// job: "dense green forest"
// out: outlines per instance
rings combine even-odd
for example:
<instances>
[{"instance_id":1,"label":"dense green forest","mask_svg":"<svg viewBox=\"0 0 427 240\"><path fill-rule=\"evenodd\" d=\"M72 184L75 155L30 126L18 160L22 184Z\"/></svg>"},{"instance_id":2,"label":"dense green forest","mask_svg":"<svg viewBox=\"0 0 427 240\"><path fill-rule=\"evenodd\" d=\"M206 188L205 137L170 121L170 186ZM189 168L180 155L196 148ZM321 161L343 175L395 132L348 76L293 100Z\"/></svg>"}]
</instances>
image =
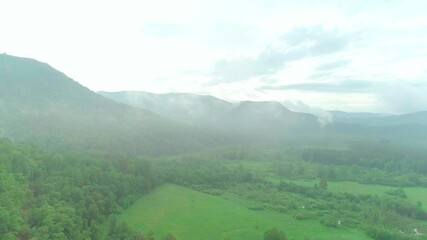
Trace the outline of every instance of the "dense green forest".
<instances>
[{"instance_id":1,"label":"dense green forest","mask_svg":"<svg viewBox=\"0 0 427 240\"><path fill-rule=\"evenodd\" d=\"M61 155L44 151L32 146L21 144L14 144L6 139L1 139L0 147L0 239L128 239L122 234L131 234L125 226L119 225L110 231L108 236L104 236L100 228L103 222L108 221L109 216L118 213L132 203L136 197L146 193L156 186L156 179L150 163L143 159L129 159L118 156L99 156L85 154L69 153Z\"/></svg>"},{"instance_id":2,"label":"dense green forest","mask_svg":"<svg viewBox=\"0 0 427 240\"><path fill-rule=\"evenodd\" d=\"M257 203L247 207L254 210L263 210L268 209L287 214L292 214L296 220L316 219L325 226L343 228L355 228L363 231L374 239L422 239L422 235L415 235L414 231L425 231L427 227L427 214L422 202L417 199L409 199L402 187L425 187L427 178L422 169L418 168L421 159L411 158L414 153L411 149L397 149L404 157L398 159L390 157L396 149L388 147L382 148L378 145L375 152L366 151L361 155L373 161L363 161L357 148L350 150L300 149L289 149L285 151L264 151L257 149L238 148L222 149L205 153L172 158L168 160L156 162L162 181L175 183L214 195L224 195L232 193ZM394 186L393 190L384 192L378 191L374 194L355 194L347 192L336 192L328 191L328 182L354 181L366 184L373 184ZM310 186L299 184L298 179L314 179L314 184ZM346 155L340 163L334 162ZM420 150L420 157L427 153ZM395 168L388 167L393 165L400 166ZM320 159L316 160L310 156L315 156Z\"/></svg>"},{"instance_id":3,"label":"dense green forest","mask_svg":"<svg viewBox=\"0 0 427 240\"><path fill-rule=\"evenodd\" d=\"M310 148L302 149L291 148L281 151L252 148L222 148L188 155L165 157L153 159L129 158L118 155L112 155L65 152L61 154L45 151L30 145L13 143L4 138L0 142L0 184L0 239L155 239L155 234L131 228L126 222L117 222L116 217L139 198L161 184L172 183L184 186L216 196L231 194L254 201L248 208L253 211L270 210L293 215L296 221L314 219L327 227L359 229L375 239L421 239L423 235L416 236L412 231L424 232L427 228L427 214L421 201L409 198L402 187L424 187L427 179L423 170L419 168L417 157L412 161L408 160L414 153L410 148L398 159L388 157L396 149L383 147L383 152L364 153L364 156L374 160L367 163L361 160L358 150L322 150ZM335 181L358 181L364 183L394 186L394 190L376 194L356 194L328 191L328 185ZM311 186L298 184L298 179L313 179L315 183ZM342 155L349 156L346 161L336 162ZM421 151L415 155L421 157L425 152ZM164 239L174 237L172 233ZM315 160L311 157L316 155L319 159ZM390 168L392 164L400 167Z\"/></svg>"},{"instance_id":4,"label":"dense green forest","mask_svg":"<svg viewBox=\"0 0 427 240\"><path fill-rule=\"evenodd\" d=\"M60 154L44 151L34 146L23 144L15 144L7 139L0 139L0 239L10 240L19 239L155 239L154 233L150 232L146 234L133 230L124 222L117 222L115 215L120 213L129 206L139 197L147 193L165 180L160 178L165 172L160 173L156 172L149 160L141 158L129 159L118 155L110 156L99 154L66 153ZM284 233L274 228L265 233L265 239L275 239L276 234L281 239L286 239ZM170 240L175 238L172 233L161 238Z\"/></svg>"},{"instance_id":5,"label":"dense green forest","mask_svg":"<svg viewBox=\"0 0 427 240\"><path fill-rule=\"evenodd\" d=\"M47 64L32 59L16 57L0 53L0 137L7 137L17 141L23 141L41 146L46 149L57 150L96 151L127 155L162 155L195 151L215 146L221 146L233 143L233 139L228 136L183 124L145 110L121 104L105 98L91 91Z\"/></svg>"}]
</instances>

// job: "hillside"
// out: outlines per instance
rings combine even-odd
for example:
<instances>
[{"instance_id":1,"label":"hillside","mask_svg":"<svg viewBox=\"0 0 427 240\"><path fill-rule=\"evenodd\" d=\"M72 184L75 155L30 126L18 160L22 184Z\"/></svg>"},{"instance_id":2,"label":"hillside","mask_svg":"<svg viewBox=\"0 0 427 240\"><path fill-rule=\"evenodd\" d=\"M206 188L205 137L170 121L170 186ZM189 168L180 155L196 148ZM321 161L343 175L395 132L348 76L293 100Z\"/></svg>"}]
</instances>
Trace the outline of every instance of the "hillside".
<instances>
[{"instance_id":1,"label":"hillside","mask_svg":"<svg viewBox=\"0 0 427 240\"><path fill-rule=\"evenodd\" d=\"M213 130L217 130L242 134L278 136L285 136L289 134L298 134L309 135L321 132L321 125L316 116L310 114L300 113L290 111L278 102L264 102L246 101L233 103L222 100L212 96L205 96L181 93L177 94L173 93L169 94L156 94L144 92L98 92L102 95L121 103L127 104L149 110L172 119L193 125Z\"/></svg>"},{"instance_id":2,"label":"hillside","mask_svg":"<svg viewBox=\"0 0 427 240\"><path fill-rule=\"evenodd\" d=\"M330 112L332 115L334 120L340 122L361 124L375 126L381 126L404 125L416 124L419 125L427 125L427 111L409 113L396 115L375 113L350 113L344 112L332 111Z\"/></svg>"},{"instance_id":3,"label":"hillside","mask_svg":"<svg viewBox=\"0 0 427 240\"><path fill-rule=\"evenodd\" d=\"M381 141L385 140L409 144L427 145L427 119L424 112L402 115L390 115L378 113L355 113L331 111L332 121L327 121L311 114L290 111L278 102L270 101L257 102L253 101L245 101L233 103L222 100L212 96L205 96L182 93L156 94L144 92L124 91L122 92L98 92L102 95L118 102L148 110L175 120L208 129L241 135L246 134L248 139L255 139L268 145L287 144L300 141L307 143L308 139L314 137L314 141L325 143L338 136L348 139L362 138Z\"/></svg>"},{"instance_id":4,"label":"hillside","mask_svg":"<svg viewBox=\"0 0 427 240\"><path fill-rule=\"evenodd\" d=\"M87 89L47 64L30 59L15 57L4 54L0 56L0 136L9 137L17 141L26 141L57 149L83 149L114 152L118 153L152 155L186 152L229 143L223 136L183 124L175 122L148 111L118 103L103 97Z\"/></svg>"},{"instance_id":5,"label":"hillside","mask_svg":"<svg viewBox=\"0 0 427 240\"><path fill-rule=\"evenodd\" d=\"M222 116L226 114L233 105L232 103L222 100L212 96L205 96L192 94L180 93L157 94L145 92L131 91L126 91L122 92L97 92L100 94L115 101L148 110L178 121L193 125L197 125L207 127L215 126Z\"/></svg>"}]
</instances>

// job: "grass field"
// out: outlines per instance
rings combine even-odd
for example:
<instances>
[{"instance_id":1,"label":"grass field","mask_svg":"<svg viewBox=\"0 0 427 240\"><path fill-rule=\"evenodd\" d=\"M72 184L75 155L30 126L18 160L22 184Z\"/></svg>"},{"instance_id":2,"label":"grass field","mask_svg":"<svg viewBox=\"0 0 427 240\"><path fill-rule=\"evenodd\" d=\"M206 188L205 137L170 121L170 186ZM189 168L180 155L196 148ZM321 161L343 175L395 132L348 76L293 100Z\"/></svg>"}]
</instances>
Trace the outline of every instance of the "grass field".
<instances>
[{"instance_id":1,"label":"grass field","mask_svg":"<svg viewBox=\"0 0 427 240\"><path fill-rule=\"evenodd\" d=\"M424 210L427 210L427 189L425 188L418 188L415 187L411 188L404 188L404 190L406 193L409 199L414 200L412 201L417 201L421 202Z\"/></svg>"},{"instance_id":2,"label":"grass field","mask_svg":"<svg viewBox=\"0 0 427 240\"><path fill-rule=\"evenodd\" d=\"M375 195L384 194L386 191L397 188L393 187L381 185L367 184L362 184L355 182L350 182L344 181L336 182L328 181L328 190L334 192L345 192L358 195L359 194L368 194ZM427 188L415 187L407 187L403 188L409 199L415 202L419 201L423 204L423 208L427 210ZM312 186L319 181L313 180L289 180L294 182L299 185L306 186Z\"/></svg>"},{"instance_id":3,"label":"grass field","mask_svg":"<svg viewBox=\"0 0 427 240\"><path fill-rule=\"evenodd\" d=\"M290 239L301 240L305 238L321 240L340 239L364 240L370 238L363 233L352 229L326 227L315 221L309 220L305 221L295 220L292 216L270 211L253 211L242 205L214 196L209 195L176 185L167 184L160 187L153 192L140 198L137 202L119 216L118 221L125 221L132 227L145 233L152 230L158 238L170 232L174 234L178 240L197 240L201 239L208 240L220 240L227 236L233 239L259 240L263 239L263 232L272 227L276 227L284 231Z\"/></svg>"}]
</instances>

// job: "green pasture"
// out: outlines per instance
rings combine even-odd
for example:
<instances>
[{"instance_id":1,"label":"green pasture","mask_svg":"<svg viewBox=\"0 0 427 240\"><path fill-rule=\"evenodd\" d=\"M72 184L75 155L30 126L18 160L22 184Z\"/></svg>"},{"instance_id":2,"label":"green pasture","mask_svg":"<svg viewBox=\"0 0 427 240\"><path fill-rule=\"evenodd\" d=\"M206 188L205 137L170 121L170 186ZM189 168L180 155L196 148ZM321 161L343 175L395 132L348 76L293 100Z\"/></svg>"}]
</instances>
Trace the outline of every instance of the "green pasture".
<instances>
[{"instance_id":1,"label":"green pasture","mask_svg":"<svg viewBox=\"0 0 427 240\"><path fill-rule=\"evenodd\" d=\"M387 191L397 188L388 186L371 184L361 184L356 182L340 181L336 182L328 181L328 190L334 192L345 192L357 195L363 194L378 195L383 194ZM405 187L403 189L410 200L417 202L422 202L423 208L427 210L427 188L417 187ZM306 186L312 186L318 182L318 180L302 180L288 180L294 182L299 185Z\"/></svg>"},{"instance_id":2,"label":"green pasture","mask_svg":"<svg viewBox=\"0 0 427 240\"><path fill-rule=\"evenodd\" d=\"M258 211L250 210L244 205L218 197L198 192L188 188L170 184L166 184L147 195L142 197L134 204L119 216L117 220L127 222L131 227L144 233L151 231L159 238L169 233L174 234L178 239L193 240L203 239L208 240L221 240L228 236L232 239L262 240L264 231L274 226L285 232L289 239L301 240L305 239L328 240L332 239L337 240L343 239L364 240L370 238L360 231L344 228L334 228L326 227L314 220L296 220L292 216L272 211Z\"/></svg>"}]
</instances>

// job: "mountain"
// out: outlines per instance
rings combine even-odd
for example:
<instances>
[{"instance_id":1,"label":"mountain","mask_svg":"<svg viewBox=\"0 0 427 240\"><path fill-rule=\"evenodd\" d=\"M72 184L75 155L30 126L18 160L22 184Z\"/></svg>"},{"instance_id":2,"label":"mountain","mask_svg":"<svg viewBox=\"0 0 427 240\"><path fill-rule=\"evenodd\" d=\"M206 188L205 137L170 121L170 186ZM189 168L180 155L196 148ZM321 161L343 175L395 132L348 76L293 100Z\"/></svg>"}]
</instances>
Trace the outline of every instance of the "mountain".
<instances>
[{"instance_id":1,"label":"mountain","mask_svg":"<svg viewBox=\"0 0 427 240\"><path fill-rule=\"evenodd\" d=\"M112 99L118 102L146 109L175 120L201 127L226 132L255 135L283 136L291 134L310 134L322 132L322 127L316 116L309 114L293 112L284 107L283 105L277 102L269 101L262 102L248 101L233 103L222 100L215 97L181 93L156 94L144 92L125 91L121 92L98 92L99 94Z\"/></svg>"},{"instance_id":2,"label":"mountain","mask_svg":"<svg viewBox=\"0 0 427 240\"><path fill-rule=\"evenodd\" d=\"M53 147L61 149L84 149L100 151L113 151L117 153L150 155L186 152L230 143L228 139L222 135L173 121L149 111L115 102L91 91L50 66L32 59L22 58L1 54L0 59L0 136L12 138L17 141L26 141L49 147Z\"/></svg>"},{"instance_id":3,"label":"mountain","mask_svg":"<svg viewBox=\"0 0 427 240\"><path fill-rule=\"evenodd\" d=\"M316 134L321 131L321 125L316 116L310 114L293 112L284 107L283 105L277 102L271 101L254 102L252 101L245 101L235 104L231 110L227 120L229 128L239 131L255 131L259 133L265 132L271 134L290 134L307 135Z\"/></svg>"},{"instance_id":4,"label":"mountain","mask_svg":"<svg viewBox=\"0 0 427 240\"><path fill-rule=\"evenodd\" d=\"M341 120L344 121L347 119L367 119L381 117L390 116L390 114L382 113L361 112L353 112L335 111L328 111L332 116L334 120L339 121Z\"/></svg>"},{"instance_id":5,"label":"mountain","mask_svg":"<svg viewBox=\"0 0 427 240\"><path fill-rule=\"evenodd\" d=\"M259 102L247 101L232 103L210 96L203 96L188 94L154 94L142 92L94 93L47 64L35 60L0 54L0 137L7 137L17 141L24 141L56 149L71 149L121 153L128 155L151 155L180 153L233 144L248 144L278 145L298 138L305 142L304 136L314 136L318 139L329 136L390 138L400 140L413 139L426 143L427 128L425 124L426 112L394 116L356 116L345 113L347 121L322 124L319 118L314 115L290 111L278 102ZM374 121L382 121L388 124L376 125L364 122L354 122L354 119Z\"/></svg>"},{"instance_id":6,"label":"mountain","mask_svg":"<svg viewBox=\"0 0 427 240\"><path fill-rule=\"evenodd\" d=\"M221 100L212 96L205 96L192 94L178 93L156 94L145 92L127 91L125 92L97 92L100 94L115 101L148 110L178 121L193 125L199 125L205 127L216 125L219 117L225 115L228 110L232 107L232 104L226 101Z\"/></svg>"},{"instance_id":7,"label":"mountain","mask_svg":"<svg viewBox=\"0 0 427 240\"><path fill-rule=\"evenodd\" d=\"M382 126L405 125L427 125L427 111L396 115L377 113L351 113L335 111L330 112L333 117L334 121L347 123L351 123L367 125L374 126Z\"/></svg>"},{"instance_id":8,"label":"mountain","mask_svg":"<svg viewBox=\"0 0 427 240\"><path fill-rule=\"evenodd\" d=\"M410 144L417 143L427 145L427 126L421 125L424 115L420 113L398 116L389 115L380 113L354 113L330 111L334 121L327 121L311 114L290 111L278 102L270 101L259 102L251 101L245 101L234 103L229 102L210 96L204 96L182 93L155 94L146 92L124 91L120 92L98 92L102 95L118 102L146 109L169 118L199 127L240 135L246 134L246 139L255 139L260 142L272 145L295 144L296 140L305 145L310 138L322 143L326 143L332 139L354 139L367 138L372 140L402 142ZM387 120L378 125L371 124L380 120Z\"/></svg>"}]
</instances>

